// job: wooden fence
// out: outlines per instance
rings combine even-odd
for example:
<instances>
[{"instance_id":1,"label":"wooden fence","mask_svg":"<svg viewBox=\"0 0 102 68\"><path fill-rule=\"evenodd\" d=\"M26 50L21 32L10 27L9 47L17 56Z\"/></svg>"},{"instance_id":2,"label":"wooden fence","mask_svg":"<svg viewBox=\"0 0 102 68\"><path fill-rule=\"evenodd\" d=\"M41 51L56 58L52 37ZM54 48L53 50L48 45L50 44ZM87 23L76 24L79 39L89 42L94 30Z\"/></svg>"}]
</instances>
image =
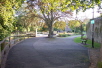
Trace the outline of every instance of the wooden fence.
<instances>
[{"instance_id":1,"label":"wooden fence","mask_svg":"<svg viewBox=\"0 0 102 68\"><path fill-rule=\"evenodd\" d=\"M0 41L0 68L1 68L4 63L5 56L6 56L10 48L15 44L16 44L21 41L31 37L35 37L35 35L29 34L24 34L26 35L22 34L24 35L16 35L18 36L14 35L16 36L11 36L4 39L5 40Z\"/></svg>"}]
</instances>

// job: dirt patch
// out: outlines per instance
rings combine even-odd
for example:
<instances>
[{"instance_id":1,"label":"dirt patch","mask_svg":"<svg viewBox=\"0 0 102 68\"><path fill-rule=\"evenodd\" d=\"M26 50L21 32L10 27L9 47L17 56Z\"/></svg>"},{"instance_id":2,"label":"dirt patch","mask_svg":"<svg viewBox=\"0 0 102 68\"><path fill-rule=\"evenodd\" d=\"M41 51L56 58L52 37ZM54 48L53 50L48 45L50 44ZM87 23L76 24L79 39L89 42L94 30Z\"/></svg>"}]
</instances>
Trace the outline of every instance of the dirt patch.
<instances>
[{"instance_id":1,"label":"dirt patch","mask_svg":"<svg viewBox=\"0 0 102 68\"><path fill-rule=\"evenodd\" d=\"M89 48L89 50L90 62L91 63L89 68L97 68L97 63L99 59L99 57L100 49L97 49Z\"/></svg>"}]
</instances>

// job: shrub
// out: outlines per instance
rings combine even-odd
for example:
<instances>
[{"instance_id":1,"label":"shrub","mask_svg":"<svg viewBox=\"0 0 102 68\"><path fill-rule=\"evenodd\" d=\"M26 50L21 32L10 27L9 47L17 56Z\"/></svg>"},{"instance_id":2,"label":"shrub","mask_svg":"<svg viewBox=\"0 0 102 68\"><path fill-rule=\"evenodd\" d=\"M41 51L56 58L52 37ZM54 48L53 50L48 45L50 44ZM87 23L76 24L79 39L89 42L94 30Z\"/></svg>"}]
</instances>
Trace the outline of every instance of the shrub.
<instances>
[{"instance_id":1,"label":"shrub","mask_svg":"<svg viewBox=\"0 0 102 68\"><path fill-rule=\"evenodd\" d=\"M102 68L102 62L98 62L97 65L98 68Z\"/></svg>"},{"instance_id":2,"label":"shrub","mask_svg":"<svg viewBox=\"0 0 102 68\"><path fill-rule=\"evenodd\" d=\"M70 34L59 34L58 37L63 37L72 36Z\"/></svg>"}]
</instances>

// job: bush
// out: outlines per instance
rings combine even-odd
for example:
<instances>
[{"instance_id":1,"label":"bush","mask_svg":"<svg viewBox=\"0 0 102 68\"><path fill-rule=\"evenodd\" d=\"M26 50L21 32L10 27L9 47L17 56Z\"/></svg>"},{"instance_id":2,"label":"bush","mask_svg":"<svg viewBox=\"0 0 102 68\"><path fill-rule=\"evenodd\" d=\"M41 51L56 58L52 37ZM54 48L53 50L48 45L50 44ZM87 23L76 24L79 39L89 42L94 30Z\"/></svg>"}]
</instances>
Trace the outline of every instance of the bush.
<instances>
[{"instance_id":1,"label":"bush","mask_svg":"<svg viewBox=\"0 0 102 68\"><path fill-rule=\"evenodd\" d=\"M59 34L58 37L65 37L72 36L70 34Z\"/></svg>"},{"instance_id":2,"label":"bush","mask_svg":"<svg viewBox=\"0 0 102 68\"><path fill-rule=\"evenodd\" d=\"M98 68L102 68L102 62L98 62L97 64Z\"/></svg>"},{"instance_id":3,"label":"bush","mask_svg":"<svg viewBox=\"0 0 102 68\"><path fill-rule=\"evenodd\" d=\"M2 40L10 35L10 32L6 30L1 29L3 30L1 30L0 28L0 41L2 41Z\"/></svg>"}]
</instances>

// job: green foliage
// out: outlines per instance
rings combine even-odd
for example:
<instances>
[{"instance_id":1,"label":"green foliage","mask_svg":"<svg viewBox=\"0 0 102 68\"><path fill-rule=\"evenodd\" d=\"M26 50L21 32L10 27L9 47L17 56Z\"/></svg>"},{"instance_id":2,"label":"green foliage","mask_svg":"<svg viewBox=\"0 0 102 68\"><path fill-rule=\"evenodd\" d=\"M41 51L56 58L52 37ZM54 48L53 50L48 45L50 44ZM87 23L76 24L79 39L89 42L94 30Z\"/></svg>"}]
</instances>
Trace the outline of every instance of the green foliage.
<instances>
[{"instance_id":1,"label":"green foliage","mask_svg":"<svg viewBox=\"0 0 102 68\"><path fill-rule=\"evenodd\" d=\"M54 31L59 31L61 29L55 28L54 27Z\"/></svg>"},{"instance_id":2,"label":"green foliage","mask_svg":"<svg viewBox=\"0 0 102 68\"><path fill-rule=\"evenodd\" d=\"M27 5L26 9L30 10L28 11L28 15L29 14L39 18L43 19L47 25L49 29L49 33L51 33L48 35L52 35L51 34L53 30L52 29L54 23L56 27L59 28L59 26L62 30L63 28L63 26L60 27L59 24L55 24L55 21L58 20L60 19L58 18L64 17L68 17L72 16L72 11L74 10L78 10L82 9L84 11L88 8L93 7L93 1L82 0L29 0L28 2L27 0ZM99 0L95 1L97 0L94 1L96 3L101 2ZM75 27L79 26L79 25L77 22ZM36 9L36 7L37 5L38 7L37 8L39 9ZM56 23L58 23L57 21Z\"/></svg>"},{"instance_id":3,"label":"green foliage","mask_svg":"<svg viewBox=\"0 0 102 68\"><path fill-rule=\"evenodd\" d=\"M48 31L48 28L42 27L40 31L44 31L44 32Z\"/></svg>"},{"instance_id":4,"label":"green foliage","mask_svg":"<svg viewBox=\"0 0 102 68\"><path fill-rule=\"evenodd\" d=\"M70 34L59 34L58 37L65 37L72 36Z\"/></svg>"},{"instance_id":5,"label":"green foliage","mask_svg":"<svg viewBox=\"0 0 102 68\"><path fill-rule=\"evenodd\" d=\"M33 16L28 15L30 16L25 15L27 16L23 15L19 15L17 18L16 27L18 27L18 30L23 32L23 30L24 30L28 31L26 32L34 30L35 28L40 29L44 24L45 23L41 22L41 19Z\"/></svg>"},{"instance_id":6,"label":"green foliage","mask_svg":"<svg viewBox=\"0 0 102 68\"><path fill-rule=\"evenodd\" d=\"M69 27L72 28L72 29L80 26L80 22L77 20L70 20L68 24Z\"/></svg>"},{"instance_id":7,"label":"green foliage","mask_svg":"<svg viewBox=\"0 0 102 68\"><path fill-rule=\"evenodd\" d=\"M14 13L15 15L15 10L16 10L20 7L21 3L25 0L12 0L14 1L10 0L0 0L0 40L2 40L3 39L9 35L10 35L10 34L14 29L13 23L15 22L14 18L15 20Z\"/></svg>"},{"instance_id":8,"label":"green foliage","mask_svg":"<svg viewBox=\"0 0 102 68\"><path fill-rule=\"evenodd\" d=\"M98 68L102 68L102 62L98 62L97 65Z\"/></svg>"},{"instance_id":9,"label":"green foliage","mask_svg":"<svg viewBox=\"0 0 102 68\"><path fill-rule=\"evenodd\" d=\"M57 21L53 24L54 26L54 28L60 29L64 30L66 26L66 22L62 21Z\"/></svg>"},{"instance_id":10,"label":"green foliage","mask_svg":"<svg viewBox=\"0 0 102 68\"><path fill-rule=\"evenodd\" d=\"M48 26L45 24L41 27L40 31L45 32L49 31L48 30Z\"/></svg>"},{"instance_id":11,"label":"green foliage","mask_svg":"<svg viewBox=\"0 0 102 68\"><path fill-rule=\"evenodd\" d=\"M80 29L81 24L79 20L71 20L68 22L68 26L73 30L73 32L79 33L77 32L81 32Z\"/></svg>"},{"instance_id":12,"label":"green foliage","mask_svg":"<svg viewBox=\"0 0 102 68\"><path fill-rule=\"evenodd\" d=\"M74 32L80 33L84 31L86 31L86 24L88 21L88 19L84 19L83 23L81 20L70 20L68 24L68 25L73 31Z\"/></svg>"},{"instance_id":13,"label":"green foliage","mask_svg":"<svg viewBox=\"0 0 102 68\"><path fill-rule=\"evenodd\" d=\"M49 29L49 33L51 33L47 36L53 36L51 35L53 30L53 28L52 30L53 24L55 24L55 21L58 20L59 20L63 17L71 17L72 15L72 11L78 9L80 9L80 7L86 8L86 4L88 5L90 4L87 4L87 1L83 0L85 1L77 0L29 0L28 2L27 0L27 5L26 9L28 9L29 10L27 14L28 16L28 14L39 18L44 20L47 25ZM63 26L66 26L64 25L60 27L59 25L61 24L56 24L56 28L64 29L63 28ZM36 7L37 5L38 7L37 8L39 9L36 9ZM58 23L57 21L56 23ZM78 25L77 23L76 25Z\"/></svg>"}]
</instances>

